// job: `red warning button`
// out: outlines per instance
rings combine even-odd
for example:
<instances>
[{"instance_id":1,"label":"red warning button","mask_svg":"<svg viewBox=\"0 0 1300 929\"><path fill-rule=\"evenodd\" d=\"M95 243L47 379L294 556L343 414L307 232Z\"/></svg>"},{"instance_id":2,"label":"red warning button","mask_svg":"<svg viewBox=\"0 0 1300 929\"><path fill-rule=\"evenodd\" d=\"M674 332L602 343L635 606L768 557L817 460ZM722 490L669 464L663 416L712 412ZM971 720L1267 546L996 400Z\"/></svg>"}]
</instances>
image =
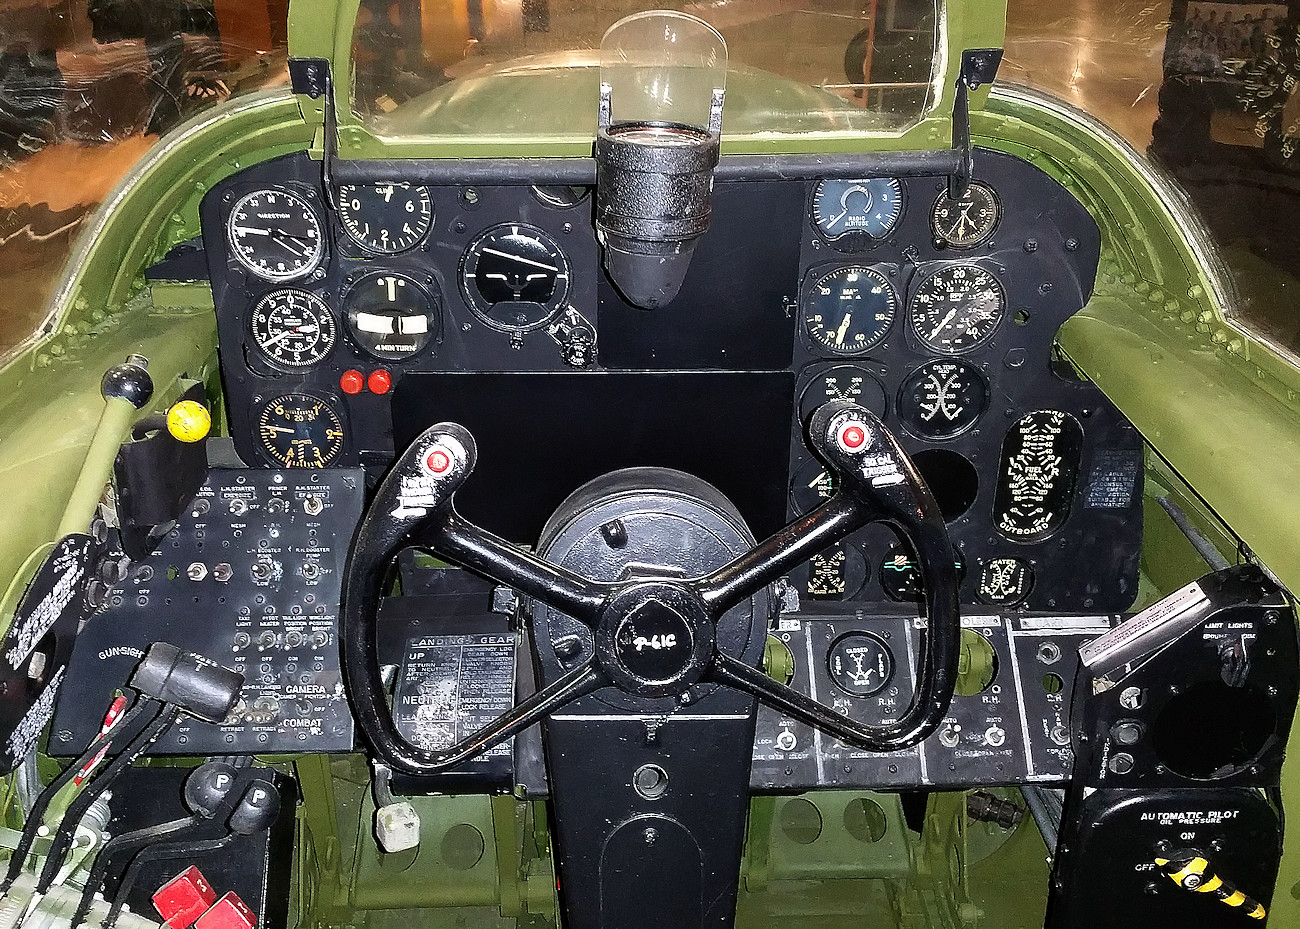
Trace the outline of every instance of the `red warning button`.
<instances>
[{"instance_id":1,"label":"red warning button","mask_svg":"<svg viewBox=\"0 0 1300 929\"><path fill-rule=\"evenodd\" d=\"M216 893L196 866L190 866L164 884L153 894L152 901L157 911L170 929L188 929L216 900Z\"/></svg>"},{"instance_id":2,"label":"red warning button","mask_svg":"<svg viewBox=\"0 0 1300 929\"><path fill-rule=\"evenodd\" d=\"M850 421L840 427L837 438L839 443L844 450L851 452L859 450L867 443L867 433L865 428L861 423Z\"/></svg>"},{"instance_id":3,"label":"red warning button","mask_svg":"<svg viewBox=\"0 0 1300 929\"><path fill-rule=\"evenodd\" d=\"M194 929L254 929L257 924L257 916L233 891L225 894L202 915L194 925Z\"/></svg>"},{"instance_id":4,"label":"red warning button","mask_svg":"<svg viewBox=\"0 0 1300 929\"><path fill-rule=\"evenodd\" d=\"M427 469L434 475L441 475L449 471L452 465L452 460L449 454L444 450L440 448L435 448L427 454L425 461Z\"/></svg>"}]
</instances>

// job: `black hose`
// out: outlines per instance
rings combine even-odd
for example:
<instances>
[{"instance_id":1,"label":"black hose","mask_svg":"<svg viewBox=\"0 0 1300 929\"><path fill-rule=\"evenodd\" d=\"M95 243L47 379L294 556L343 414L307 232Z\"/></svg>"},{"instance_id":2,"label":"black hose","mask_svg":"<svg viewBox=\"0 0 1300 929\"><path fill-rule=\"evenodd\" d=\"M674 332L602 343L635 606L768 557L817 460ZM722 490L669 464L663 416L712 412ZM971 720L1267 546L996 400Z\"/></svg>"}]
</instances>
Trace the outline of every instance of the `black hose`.
<instances>
[{"instance_id":1,"label":"black hose","mask_svg":"<svg viewBox=\"0 0 1300 929\"><path fill-rule=\"evenodd\" d=\"M191 816L127 832L117 836L104 845L96 857L86 882L77 908L71 920L71 929L81 924L89 913L96 893L102 885L113 857L126 850L145 845L204 822L203 818L196 814Z\"/></svg>"},{"instance_id":2,"label":"black hose","mask_svg":"<svg viewBox=\"0 0 1300 929\"><path fill-rule=\"evenodd\" d=\"M136 854L123 876L110 909L99 929L110 929L114 926L143 867L149 862L184 857L196 856L224 848L237 838L238 834L227 830L224 835L213 839L180 841L147 847Z\"/></svg>"},{"instance_id":3,"label":"black hose","mask_svg":"<svg viewBox=\"0 0 1300 929\"><path fill-rule=\"evenodd\" d=\"M136 701L117 721L109 731L99 735L79 757L66 768L41 792L26 819L20 840L11 857L6 876L0 884L0 893L7 892L21 873L35 840L46 811L57 794L104 749L111 749L114 740L122 733L129 732L133 723L151 705L156 712L161 709L161 704L150 698L141 698Z\"/></svg>"},{"instance_id":4,"label":"black hose","mask_svg":"<svg viewBox=\"0 0 1300 929\"><path fill-rule=\"evenodd\" d=\"M160 704L154 716L113 760L98 778L86 787L69 806L56 833L35 891L40 894L47 893L57 875L59 868L73 841L76 826L84 816L89 808L116 779L140 757L149 746L169 728L179 712L179 707L169 704Z\"/></svg>"}]
</instances>

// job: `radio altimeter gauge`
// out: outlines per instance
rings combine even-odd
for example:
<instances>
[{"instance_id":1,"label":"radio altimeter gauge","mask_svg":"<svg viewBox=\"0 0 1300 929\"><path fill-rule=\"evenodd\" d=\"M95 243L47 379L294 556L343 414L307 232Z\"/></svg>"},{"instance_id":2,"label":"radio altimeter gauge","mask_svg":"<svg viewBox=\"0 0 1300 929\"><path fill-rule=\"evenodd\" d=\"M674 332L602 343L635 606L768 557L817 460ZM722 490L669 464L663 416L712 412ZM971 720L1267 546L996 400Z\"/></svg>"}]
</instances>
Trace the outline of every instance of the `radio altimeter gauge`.
<instances>
[{"instance_id":1,"label":"radio altimeter gauge","mask_svg":"<svg viewBox=\"0 0 1300 929\"><path fill-rule=\"evenodd\" d=\"M894 672L894 660L892 652L884 642L873 634L857 631L848 633L836 640L827 653L827 669L831 679L841 690L855 697L870 697L882 691L892 679Z\"/></svg>"},{"instance_id":2,"label":"radio altimeter gauge","mask_svg":"<svg viewBox=\"0 0 1300 929\"><path fill-rule=\"evenodd\" d=\"M831 270L815 278L806 291L803 310L805 329L810 340L817 346L837 355L857 355L874 347L886 337L897 311L898 299L893 288L880 271L860 266L850 266Z\"/></svg>"},{"instance_id":3,"label":"radio altimeter gauge","mask_svg":"<svg viewBox=\"0 0 1300 929\"><path fill-rule=\"evenodd\" d=\"M404 183L382 183L359 185L341 185L338 191L338 211L343 227L351 239L367 250L381 254L395 254L409 250L418 244L431 228L434 218L432 198L428 188Z\"/></svg>"},{"instance_id":4,"label":"radio altimeter gauge","mask_svg":"<svg viewBox=\"0 0 1300 929\"><path fill-rule=\"evenodd\" d=\"M1001 210L999 200L991 188L979 182L971 182L964 193L956 199L950 198L946 190L939 195L933 207L931 219L936 243L955 248L972 248L986 241L992 234L1000 220Z\"/></svg>"},{"instance_id":5,"label":"radio altimeter gauge","mask_svg":"<svg viewBox=\"0 0 1300 929\"><path fill-rule=\"evenodd\" d=\"M265 294L254 306L250 316L250 328L254 345L272 363L285 369L302 369L318 363L328 355L336 340L336 327L331 311L321 299L310 293L294 289L282 289Z\"/></svg>"},{"instance_id":6,"label":"radio altimeter gauge","mask_svg":"<svg viewBox=\"0 0 1300 929\"><path fill-rule=\"evenodd\" d=\"M263 454L272 462L283 467L322 468L333 464L341 455L344 444L344 430L340 416L326 400L304 393L289 393L267 401L257 419L257 428Z\"/></svg>"},{"instance_id":7,"label":"radio altimeter gauge","mask_svg":"<svg viewBox=\"0 0 1300 929\"><path fill-rule=\"evenodd\" d=\"M509 223L490 228L472 242L461 261L461 290L469 306L482 321L493 328L510 332L528 331L542 327L554 317L563 304L569 288L569 267L563 251L552 238L540 229L519 223Z\"/></svg>"},{"instance_id":8,"label":"radio altimeter gauge","mask_svg":"<svg viewBox=\"0 0 1300 929\"><path fill-rule=\"evenodd\" d=\"M343 306L349 334L355 343L372 356L385 361L400 361L415 355L425 348L438 329L440 322L440 309L438 301L426 288L407 276L390 272L376 272L364 276L351 286L344 297Z\"/></svg>"},{"instance_id":9,"label":"radio altimeter gauge","mask_svg":"<svg viewBox=\"0 0 1300 929\"><path fill-rule=\"evenodd\" d=\"M913 329L919 340L928 348L939 353L953 355L965 353L983 345L992 337L1004 315L1005 299L1002 286L992 273L976 265L959 264L941 268L923 280L914 293L910 305Z\"/></svg>"},{"instance_id":10,"label":"radio altimeter gauge","mask_svg":"<svg viewBox=\"0 0 1300 929\"><path fill-rule=\"evenodd\" d=\"M281 189L265 189L246 194L235 203L228 216L227 237L232 254L243 267L259 278L278 283L300 278L314 271L323 260L325 248L320 221L315 211L302 195Z\"/></svg>"},{"instance_id":11,"label":"radio altimeter gauge","mask_svg":"<svg viewBox=\"0 0 1300 929\"><path fill-rule=\"evenodd\" d=\"M957 436L973 426L984 412L988 397L986 382L978 370L964 362L953 360L934 360L920 366L905 378L899 392L898 415L901 422L913 434L921 438L945 439Z\"/></svg>"},{"instance_id":12,"label":"radio altimeter gauge","mask_svg":"<svg viewBox=\"0 0 1300 929\"><path fill-rule=\"evenodd\" d=\"M903 195L900 182L893 177L855 180L823 180L818 184L813 198L812 215L813 224L831 245L840 251L852 251L868 247L875 241L887 236L895 227L903 211Z\"/></svg>"}]
</instances>

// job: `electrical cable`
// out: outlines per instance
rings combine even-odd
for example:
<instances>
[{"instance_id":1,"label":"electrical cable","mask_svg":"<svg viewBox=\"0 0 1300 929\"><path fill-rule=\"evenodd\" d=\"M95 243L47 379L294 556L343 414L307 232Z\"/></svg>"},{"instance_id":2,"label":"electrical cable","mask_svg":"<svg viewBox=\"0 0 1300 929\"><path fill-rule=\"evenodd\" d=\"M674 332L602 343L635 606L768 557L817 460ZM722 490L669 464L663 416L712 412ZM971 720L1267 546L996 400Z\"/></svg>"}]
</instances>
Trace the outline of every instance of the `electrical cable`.
<instances>
[{"instance_id":1,"label":"electrical cable","mask_svg":"<svg viewBox=\"0 0 1300 929\"><path fill-rule=\"evenodd\" d=\"M51 782L37 798L26 820L20 840L10 859L9 866L4 879L0 884L0 893L7 892L21 873L34 843L45 814L53 800L70 781L79 776L83 776L98 758L109 751L119 734L129 732L134 722L148 709L152 709L155 715L161 711L162 704L150 698L140 698L123 715L106 727L84 752Z\"/></svg>"},{"instance_id":2,"label":"electrical cable","mask_svg":"<svg viewBox=\"0 0 1300 929\"><path fill-rule=\"evenodd\" d=\"M68 807L49 851L36 888L38 894L47 893L57 875L61 864L73 841L76 827L89 808L126 769L133 765L149 746L169 728L180 711L180 707L170 704L158 704L159 708L155 715L113 760L94 781L85 788Z\"/></svg>"}]
</instances>

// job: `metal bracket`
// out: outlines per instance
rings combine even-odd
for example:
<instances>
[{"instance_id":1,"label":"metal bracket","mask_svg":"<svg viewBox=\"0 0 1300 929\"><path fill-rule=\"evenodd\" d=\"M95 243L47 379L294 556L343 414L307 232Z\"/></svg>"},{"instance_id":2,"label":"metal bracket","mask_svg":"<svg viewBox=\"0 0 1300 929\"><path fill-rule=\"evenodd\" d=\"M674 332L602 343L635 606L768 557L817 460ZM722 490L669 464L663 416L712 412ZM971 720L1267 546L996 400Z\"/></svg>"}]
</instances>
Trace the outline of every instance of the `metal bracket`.
<instances>
[{"instance_id":1,"label":"metal bracket","mask_svg":"<svg viewBox=\"0 0 1300 929\"><path fill-rule=\"evenodd\" d=\"M336 156L337 119L333 89L331 64L327 58L290 58L288 64L291 88L295 94L303 94L314 100L321 99L324 119L322 145L322 178L327 200L333 202L332 166Z\"/></svg>"},{"instance_id":2,"label":"metal bracket","mask_svg":"<svg viewBox=\"0 0 1300 929\"><path fill-rule=\"evenodd\" d=\"M948 194L952 200L964 195L973 172L973 161L970 137L969 91L977 89L984 84L993 83L1004 54L1001 48L964 49L957 81L953 113L953 134L952 149L960 155L957 172L949 177Z\"/></svg>"}]
</instances>

